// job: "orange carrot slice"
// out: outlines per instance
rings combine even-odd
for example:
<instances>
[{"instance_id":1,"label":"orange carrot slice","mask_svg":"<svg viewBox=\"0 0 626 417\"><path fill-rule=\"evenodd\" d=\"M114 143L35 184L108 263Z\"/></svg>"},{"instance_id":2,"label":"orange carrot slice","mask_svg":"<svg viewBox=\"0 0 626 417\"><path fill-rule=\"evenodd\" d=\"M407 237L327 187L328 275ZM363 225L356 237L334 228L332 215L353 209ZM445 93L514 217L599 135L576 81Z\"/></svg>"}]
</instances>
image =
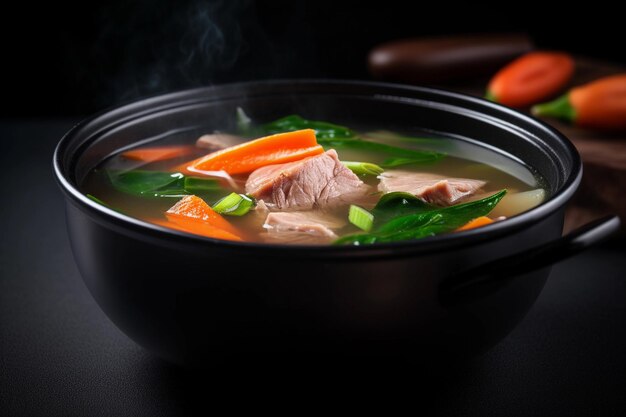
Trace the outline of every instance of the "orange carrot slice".
<instances>
[{"instance_id":1,"label":"orange carrot slice","mask_svg":"<svg viewBox=\"0 0 626 417\"><path fill-rule=\"evenodd\" d=\"M194 195L190 195L185 197L179 201L165 213L169 222L175 224L178 228L188 232L210 237L229 240L242 240L239 231L226 220L212 209L205 201Z\"/></svg>"},{"instance_id":2,"label":"orange carrot slice","mask_svg":"<svg viewBox=\"0 0 626 417\"><path fill-rule=\"evenodd\" d=\"M305 129L296 131L281 133L265 137L217 151L178 167L174 170L185 172L189 172L188 167L196 173L200 171L225 171L230 174L242 174L251 172L263 166L291 162L323 153L323 148L317 144L314 129Z\"/></svg>"},{"instance_id":3,"label":"orange carrot slice","mask_svg":"<svg viewBox=\"0 0 626 417\"><path fill-rule=\"evenodd\" d=\"M493 223L493 220L488 217L484 216L483 216L472 220L463 226L457 229L456 231L461 231L468 230L484 226Z\"/></svg>"},{"instance_id":4,"label":"orange carrot slice","mask_svg":"<svg viewBox=\"0 0 626 417\"><path fill-rule=\"evenodd\" d=\"M240 237L220 229L211 226L201 222L202 221L191 219L187 220L186 223L176 223L171 221L158 219L150 219L149 222L158 225L180 231L212 238L236 241L242 241Z\"/></svg>"},{"instance_id":5,"label":"orange carrot slice","mask_svg":"<svg viewBox=\"0 0 626 417\"><path fill-rule=\"evenodd\" d=\"M153 162L162 161L175 158L177 157L191 155L197 148L183 144L178 146L166 146L134 149L123 152L122 157L133 160L148 162Z\"/></svg>"}]
</instances>

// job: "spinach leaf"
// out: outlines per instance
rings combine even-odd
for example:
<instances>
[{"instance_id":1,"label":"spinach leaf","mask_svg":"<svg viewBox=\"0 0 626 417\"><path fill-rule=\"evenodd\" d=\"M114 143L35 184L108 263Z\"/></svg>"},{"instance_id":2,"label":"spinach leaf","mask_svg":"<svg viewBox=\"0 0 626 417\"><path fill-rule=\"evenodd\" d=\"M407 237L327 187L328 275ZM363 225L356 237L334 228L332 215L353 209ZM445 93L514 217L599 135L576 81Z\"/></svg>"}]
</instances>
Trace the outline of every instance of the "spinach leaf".
<instances>
[{"instance_id":1,"label":"spinach leaf","mask_svg":"<svg viewBox=\"0 0 626 417\"><path fill-rule=\"evenodd\" d=\"M389 167L411 164L418 164L437 161L446 155L441 153L432 151L423 151L408 149L366 140L359 137L357 133L346 127L322 121L313 121L305 119L297 115L291 115L261 126L263 134L273 134L303 129L311 129L315 130L318 143L323 146L325 150L332 149L347 149L371 152L389 158L380 166Z\"/></svg>"},{"instance_id":2,"label":"spinach leaf","mask_svg":"<svg viewBox=\"0 0 626 417\"><path fill-rule=\"evenodd\" d=\"M375 218L375 226L380 226L394 218L418 213L435 209L433 206L431 206L411 193L403 192L390 192L381 197L375 207L371 211Z\"/></svg>"},{"instance_id":3,"label":"spinach leaf","mask_svg":"<svg viewBox=\"0 0 626 417\"><path fill-rule=\"evenodd\" d=\"M263 125L262 128L266 134L273 134L304 129L311 129L315 130L318 141L321 139L352 138L356 138L357 134L349 128L322 121L313 121L305 119L298 115L291 115L282 118L270 123Z\"/></svg>"},{"instance_id":4,"label":"spinach leaf","mask_svg":"<svg viewBox=\"0 0 626 417\"><path fill-rule=\"evenodd\" d=\"M428 205L420 206L414 201L405 196L399 195L405 193L391 193L397 195L389 197L383 202L384 195L372 212L376 216L396 209L398 214L390 220L378 225L372 232L364 234L356 234L345 236L335 241L335 244L349 244L356 245L391 242L416 239L454 231L475 218L487 215L499 202L506 193L506 189L480 200L443 208L438 208ZM403 214L412 209L414 210L413 214Z\"/></svg>"},{"instance_id":5,"label":"spinach leaf","mask_svg":"<svg viewBox=\"0 0 626 417\"><path fill-rule=\"evenodd\" d=\"M185 176L183 186L184 190L191 194L200 194L206 192L218 192L223 190L218 181L213 179Z\"/></svg>"},{"instance_id":6,"label":"spinach leaf","mask_svg":"<svg viewBox=\"0 0 626 417\"><path fill-rule=\"evenodd\" d=\"M179 197L191 194L199 194L214 193L223 191L217 180L193 177L187 177L180 173L138 170L128 171L123 171L107 170L107 174L110 181L116 190L124 193L142 197Z\"/></svg>"},{"instance_id":7,"label":"spinach leaf","mask_svg":"<svg viewBox=\"0 0 626 417\"><path fill-rule=\"evenodd\" d=\"M412 163L423 163L436 161L446 156L441 153L430 151L421 151L401 148L386 144L359 139L323 139L318 138L318 143L323 146L325 150L332 149L345 149L366 151L389 157L389 159L384 161L381 165L383 168ZM394 165L393 161L401 158L404 162Z\"/></svg>"}]
</instances>

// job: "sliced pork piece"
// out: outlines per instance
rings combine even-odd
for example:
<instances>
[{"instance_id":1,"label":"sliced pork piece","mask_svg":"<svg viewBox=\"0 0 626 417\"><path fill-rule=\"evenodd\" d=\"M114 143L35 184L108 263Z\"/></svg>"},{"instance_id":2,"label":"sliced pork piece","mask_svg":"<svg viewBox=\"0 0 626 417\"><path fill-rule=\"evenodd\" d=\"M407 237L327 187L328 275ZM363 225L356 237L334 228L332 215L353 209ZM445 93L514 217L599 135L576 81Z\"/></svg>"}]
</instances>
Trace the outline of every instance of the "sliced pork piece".
<instances>
[{"instance_id":1,"label":"sliced pork piece","mask_svg":"<svg viewBox=\"0 0 626 417\"><path fill-rule=\"evenodd\" d=\"M263 226L267 230L262 235L265 241L276 243L287 243L318 244L329 243L338 238L334 231L346 226L346 221L332 215L318 211L306 211L304 212L279 212L269 213Z\"/></svg>"},{"instance_id":2,"label":"sliced pork piece","mask_svg":"<svg viewBox=\"0 0 626 417\"><path fill-rule=\"evenodd\" d=\"M441 206L449 206L457 203L464 198L473 194L485 185L485 181L471 179L457 178L450 178L436 174L397 170L389 170L381 174L378 189L384 193L401 191L410 193L431 204Z\"/></svg>"},{"instance_id":3,"label":"sliced pork piece","mask_svg":"<svg viewBox=\"0 0 626 417\"><path fill-rule=\"evenodd\" d=\"M269 213L269 208L268 210L267 206L263 200L257 200L254 209L255 216L256 215L265 219Z\"/></svg>"},{"instance_id":4,"label":"sliced pork piece","mask_svg":"<svg viewBox=\"0 0 626 417\"><path fill-rule=\"evenodd\" d=\"M212 134L206 134L197 139L196 144L197 147L204 148L209 150L213 152L243 143L244 139L240 138L240 137L224 133L214 133Z\"/></svg>"},{"instance_id":5,"label":"sliced pork piece","mask_svg":"<svg viewBox=\"0 0 626 417\"><path fill-rule=\"evenodd\" d=\"M272 165L260 168L253 172L248 178L245 188L247 193L258 199L262 199L270 210L297 211L330 208L349 204L365 197L370 188L365 184L351 171L340 162L335 150L330 150L322 154L291 163Z\"/></svg>"}]
</instances>

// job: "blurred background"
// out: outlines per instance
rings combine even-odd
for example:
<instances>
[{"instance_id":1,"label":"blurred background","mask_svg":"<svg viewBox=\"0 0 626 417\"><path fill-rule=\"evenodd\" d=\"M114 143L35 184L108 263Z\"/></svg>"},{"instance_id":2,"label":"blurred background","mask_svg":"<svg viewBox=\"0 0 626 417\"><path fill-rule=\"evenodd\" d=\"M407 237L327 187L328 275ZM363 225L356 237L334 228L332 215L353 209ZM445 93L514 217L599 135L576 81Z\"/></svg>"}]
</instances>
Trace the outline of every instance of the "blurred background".
<instances>
[{"instance_id":1,"label":"blurred background","mask_svg":"<svg viewBox=\"0 0 626 417\"><path fill-rule=\"evenodd\" d=\"M617 63L626 63L626 55L623 51L622 16L594 1L596 7L580 9L564 5L556 16L528 3L502 2L497 7L468 2L453 6L446 2L422 3L390 0L364 7L364 2L346 1L260 1L238 0L209 1L189 0L170 1L160 0L97 0L78 2L14 2L12 13L3 13L1 31L4 81L1 118L72 117L86 115L115 104L151 94L187 87L244 80L293 77L317 77L369 79L366 64L368 51L379 43L399 38L472 33L527 32L538 47L564 50Z\"/></svg>"}]
</instances>

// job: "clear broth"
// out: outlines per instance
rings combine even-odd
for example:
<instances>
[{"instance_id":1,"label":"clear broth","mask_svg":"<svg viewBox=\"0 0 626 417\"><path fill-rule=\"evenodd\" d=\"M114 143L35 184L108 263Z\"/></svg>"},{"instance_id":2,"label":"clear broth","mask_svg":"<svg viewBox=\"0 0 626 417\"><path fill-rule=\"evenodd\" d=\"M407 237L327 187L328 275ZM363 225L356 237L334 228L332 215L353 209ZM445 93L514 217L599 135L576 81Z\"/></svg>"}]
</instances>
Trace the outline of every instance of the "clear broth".
<instances>
[{"instance_id":1,"label":"clear broth","mask_svg":"<svg viewBox=\"0 0 626 417\"><path fill-rule=\"evenodd\" d=\"M483 189L485 195L506 189L509 195L539 189L545 189L545 183L531 168L512 158L464 139L438 136L425 133L419 135L419 139L411 139L403 134L392 132L377 132L365 129L354 129L366 139L409 149L438 151L448 155L439 161L419 165L401 166L393 169L408 170L438 174L449 177L476 179L487 181ZM84 193L94 196L111 208L130 216L149 222L156 220L165 220L164 213L179 200L181 196L165 197L140 197L120 192L113 187L106 174L107 170L131 171L136 169L162 171L169 171L174 167L208 153L205 149L199 148L195 154L154 163L141 163L121 157L121 152L108 158L88 174L81 187ZM268 243L266 232L263 228L264 219L252 211L242 217L228 216L228 220L243 232L246 241ZM167 145L186 144L193 145L199 136L189 134L179 134L151 141L141 141L145 144L136 149ZM372 152L338 149L339 160L372 162L380 164L385 158ZM217 200L233 191L242 192L246 176L235 176L236 181L241 185L240 189L226 189L222 192L214 195L202 196L209 205L213 205ZM359 231L352 225L348 225L336 233L340 236ZM360 176L363 181L375 187L378 181L374 176ZM333 214L347 218L348 206L334 210ZM375 204L380 194L373 196L369 209ZM518 214L525 210L522 206L518 212L510 212L508 216Z\"/></svg>"}]
</instances>

